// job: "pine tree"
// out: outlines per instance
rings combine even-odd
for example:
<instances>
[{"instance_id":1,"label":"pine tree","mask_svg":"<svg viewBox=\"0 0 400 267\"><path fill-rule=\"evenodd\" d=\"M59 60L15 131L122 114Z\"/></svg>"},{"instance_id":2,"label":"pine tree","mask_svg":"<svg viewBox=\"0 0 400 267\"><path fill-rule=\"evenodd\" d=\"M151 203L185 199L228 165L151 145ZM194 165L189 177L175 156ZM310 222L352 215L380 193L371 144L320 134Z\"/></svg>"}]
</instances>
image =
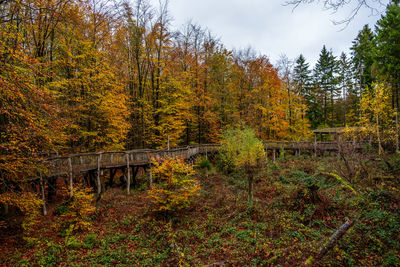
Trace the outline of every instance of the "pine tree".
<instances>
[{"instance_id":1,"label":"pine tree","mask_svg":"<svg viewBox=\"0 0 400 267\"><path fill-rule=\"evenodd\" d=\"M337 63L335 58L332 53L332 51L328 51L324 45L323 47L318 60L314 69L314 82L317 87L321 89L321 98L323 113L323 124L333 127L335 123L334 118L334 102L336 97L340 95L337 85ZM330 118L328 117L330 112Z\"/></svg>"},{"instance_id":2,"label":"pine tree","mask_svg":"<svg viewBox=\"0 0 400 267\"><path fill-rule=\"evenodd\" d=\"M384 79L390 83L392 91L392 107L395 108L396 136L396 151L399 151L399 126L400 92L399 94L400 88L400 10L399 1L395 0L387 8L386 14L377 22L376 29L377 34L376 38L377 46L376 60L380 77Z\"/></svg>"},{"instance_id":3,"label":"pine tree","mask_svg":"<svg viewBox=\"0 0 400 267\"><path fill-rule=\"evenodd\" d=\"M355 78L358 82L359 92L359 98L366 88L371 85L374 80L372 73L374 58L373 54L375 49L375 38L374 34L367 24L365 25L361 31L360 31L355 39L351 48L352 60L354 71Z\"/></svg>"},{"instance_id":4,"label":"pine tree","mask_svg":"<svg viewBox=\"0 0 400 267\"><path fill-rule=\"evenodd\" d=\"M353 114L351 109L354 107L353 102L355 99L353 81L353 73L351 69L351 63L346 54L343 51L338 62L338 74L339 84L341 91L343 107L343 126L346 126L349 121L348 113ZM353 117L352 115L349 117Z\"/></svg>"},{"instance_id":5,"label":"pine tree","mask_svg":"<svg viewBox=\"0 0 400 267\"><path fill-rule=\"evenodd\" d=\"M311 70L309 68L309 63L307 63L302 53L297 59L294 68L293 79L294 85L299 93L304 99L304 101L307 107L306 116L311 123L311 128L316 128L318 125L319 118L321 115L321 111L317 101L317 95L312 84Z\"/></svg>"}]
</instances>

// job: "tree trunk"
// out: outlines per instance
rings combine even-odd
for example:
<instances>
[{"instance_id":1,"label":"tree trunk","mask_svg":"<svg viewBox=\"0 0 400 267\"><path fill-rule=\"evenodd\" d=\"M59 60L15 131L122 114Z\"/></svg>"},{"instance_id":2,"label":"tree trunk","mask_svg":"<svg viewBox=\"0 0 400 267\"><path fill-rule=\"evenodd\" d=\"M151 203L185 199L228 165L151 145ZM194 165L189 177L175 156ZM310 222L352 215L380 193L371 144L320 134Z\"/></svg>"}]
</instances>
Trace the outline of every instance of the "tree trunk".
<instances>
[{"instance_id":1,"label":"tree trunk","mask_svg":"<svg viewBox=\"0 0 400 267\"><path fill-rule=\"evenodd\" d=\"M247 175L248 177L248 200L249 208L252 208L253 204L253 174L250 170Z\"/></svg>"},{"instance_id":2,"label":"tree trunk","mask_svg":"<svg viewBox=\"0 0 400 267\"><path fill-rule=\"evenodd\" d=\"M396 107L395 121L396 125L396 153L399 153L399 123L398 112L398 108Z\"/></svg>"},{"instance_id":3,"label":"tree trunk","mask_svg":"<svg viewBox=\"0 0 400 267\"><path fill-rule=\"evenodd\" d=\"M328 251L332 249L335 245L341 238L350 228L354 223L354 221L352 220L348 220L342 225L341 225L339 229L331 236L329 240L320 247L318 255L317 255L316 259L321 259L325 256ZM307 260L304 265L307 266L313 265L314 259L311 255Z\"/></svg>"},{"instance_id":4,"label":"tree trunk","mask_svg":"<svg viewBox=\"0 0 400 267\"><path fill-rule=\"evenodd\" d=\"M331 249L334 247L334 246L347 231L354 223L354 221L352 220L348 220L342 225L341 225L339 229L330 237L329 241L323 244L320 248L320 250L317 258L320 259Z\"/></svg>"},{"instance_id":5,"label":"tree trunk","mask_svg":"<svg viewBox=\"0 0 400 267\"><path fill-rule=\"evenodd\" d=\"M379 127L379 114L376 114L376 123L377 131L378 147L378 151L379 155L381 155L383 151L381 150L383 150L381 145L381 141Z\"/></svg>"}]
</instances>

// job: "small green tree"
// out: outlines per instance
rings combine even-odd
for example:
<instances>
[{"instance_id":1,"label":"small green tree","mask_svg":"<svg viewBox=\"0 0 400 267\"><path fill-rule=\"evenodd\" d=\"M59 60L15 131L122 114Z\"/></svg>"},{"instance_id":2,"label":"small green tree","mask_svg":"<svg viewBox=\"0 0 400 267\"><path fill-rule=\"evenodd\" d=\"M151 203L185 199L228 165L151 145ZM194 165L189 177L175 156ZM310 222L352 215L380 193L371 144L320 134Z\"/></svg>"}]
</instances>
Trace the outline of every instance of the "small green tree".
<instances>
[{"instance_id":1,"label":"small green tree","mask_svg":"<svg viewBox=\"0 0 400 267\"><path fill-rule=\"evenodd\" d=\"M244 170L246 174L248 182L248 196L249 206L252 207L253 199L253 182L254 176L259 168L261 167L266 158L264 147L262 141L256 138L254 130L247 128L245 129L233 129L225 131L221 143L220 156L222 161L223 161L228 169L240 170Z\"/></svg>"}]
</instances>

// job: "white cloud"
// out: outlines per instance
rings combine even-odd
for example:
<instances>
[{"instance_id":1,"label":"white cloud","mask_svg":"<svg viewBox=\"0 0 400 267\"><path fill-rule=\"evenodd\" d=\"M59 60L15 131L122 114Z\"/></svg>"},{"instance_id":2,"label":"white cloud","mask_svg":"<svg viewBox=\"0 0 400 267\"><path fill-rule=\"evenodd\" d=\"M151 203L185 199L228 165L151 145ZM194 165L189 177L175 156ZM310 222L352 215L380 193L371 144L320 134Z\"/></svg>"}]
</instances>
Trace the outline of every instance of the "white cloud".
<instances>
[{"instance_id":1,"label":"white cloud","mask_svg":"<svg viewBox=\"0 0 400 267\"><path fill-rule=\"evenodd\" d=\"M169 11L174 20L173 27L178 28L190 19L194 22L209 29L215 36L219 37L226 47L230 49L251 46L261 53L268 56L274 64L281 54L285 54L290 58L295 59L301 52L312 65L316 62L323 45L333 49L334 54L339 56L342 51L348 52L352 41L364 25L369 23L372 28L379 16L370 16L370 10L363 9L347 27L342 30L343 26L334 25L331 21L345 19L353 7L348 6L333 15L331 11L324 10L316 4L300 6L292 12L292 7L282 5L284 1L276 0L272 1L264 0L169 0ZM154 6L158 5L158 0L150 1Z\"/></svg>"}]
</instances>

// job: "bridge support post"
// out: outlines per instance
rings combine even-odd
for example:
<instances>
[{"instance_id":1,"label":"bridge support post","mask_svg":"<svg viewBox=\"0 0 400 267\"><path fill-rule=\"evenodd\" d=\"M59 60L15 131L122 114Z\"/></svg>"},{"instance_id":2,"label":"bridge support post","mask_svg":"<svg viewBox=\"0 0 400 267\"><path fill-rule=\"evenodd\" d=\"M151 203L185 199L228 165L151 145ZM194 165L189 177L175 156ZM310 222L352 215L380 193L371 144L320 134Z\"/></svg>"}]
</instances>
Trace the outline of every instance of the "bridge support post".
<instances>
[{"instance_id":1,"label":"bridge support post","mask_svg":"<svg viewBox=\"0 0 400 267\"><path fill-rule=\"evenodd\" d=\"M277 162L276 161L276 149L273 149L273 163Z\"/></svg>"},{"instance_id":2,"label":"bridge support post","mask_svg":"<svg viewBox=\"0 0 400 267\"><path fill-rule=\"evenodd\" d=\"M128 153L124 156L126 157L127 171L127 193L129 196L130 192L130 181L131 183L130 178L131 178L130 175L130 170L129 159L129 155Z\"/></svg>"},{"instance_id":3,"label":"bridge support post","mask_svg":"<svg viewBox=\"0 0 400 267\"><path fill-rule=\"evenodd\" d=\"M152 177L152 172L151 167L150 165L149 174L149 187L151 190L152 186L152 182L153 184Z\"/></svg>"},{"instance_id":4,"label":"bridge support post","mask_svg":"<svg viewBox=\"0 0 400 267\"><path fill-rule=\"evenodd\" d=\"M314 137L314 157L318 156L317 155L317 134L315 134Z\"/></svg>"},{"instance_id":5,"label":"bridge support post","mask_svg":"<svg viewBox=\"0 0 400 267\"><path fill-rule=\"evenodd\" d=\"M101 171L100 173L101 167L101 161L102 155L101 152L98 156L97 165L97 192L99 196L101 193L101 177L100 179Z\"/></svg>"},{"instance_id":6,"label":"bridge support post","mask_svg":"<svg viewBox=\"0 0 400 267\"><path fill-rule=\"evenodd\" d=\"M43 204L43 215L47 215L46 202L44 187L44 183L42 174L40 174L40 182L41 192Z\"/></svg>"}]
</instances>

